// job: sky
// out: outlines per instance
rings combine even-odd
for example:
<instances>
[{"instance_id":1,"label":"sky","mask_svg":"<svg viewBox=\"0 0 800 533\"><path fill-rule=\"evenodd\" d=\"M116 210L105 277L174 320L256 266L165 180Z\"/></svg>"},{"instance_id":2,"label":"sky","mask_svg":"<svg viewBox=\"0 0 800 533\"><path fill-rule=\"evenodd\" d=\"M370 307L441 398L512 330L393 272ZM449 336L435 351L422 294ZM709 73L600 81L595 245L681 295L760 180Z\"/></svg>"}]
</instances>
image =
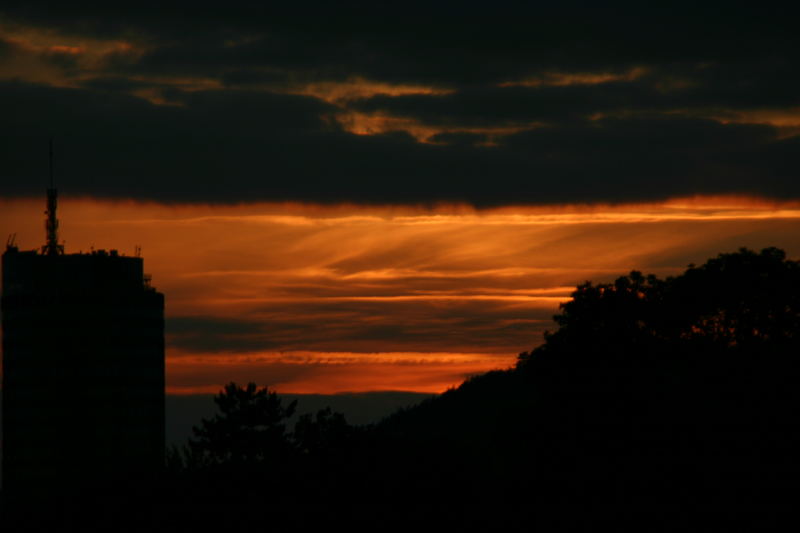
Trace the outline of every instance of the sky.
<instances>
[{"instance_id":1,"label":"sky","mask_svg":"<svg viewBox=\"0 0 800 533\"><path fill-rule=\"evenodd\" d=\"M440 392L475 373L511 365L518 353L534 348L575 285L586 280L608 281L635 269L668 276L723 252L777 246L800 258L800 156L800 44L794 14L762 4L745 8L583 3L407 3L384 6L306 2L297 10L231 2L214 9L173 7L143 1L131 7L83 7L78 3L5 2L0 9L0 161L0 232L26 250L43 245L43 204L48 172L47 140L55 139L55 181L61 192L61 235L68 253L112 247L130 255L141 245L146 270L167 300L167 380L169 393L213 392L230 380L264 383L286 392L323 394L383 390Z\"/></svg>"}]
</instances>

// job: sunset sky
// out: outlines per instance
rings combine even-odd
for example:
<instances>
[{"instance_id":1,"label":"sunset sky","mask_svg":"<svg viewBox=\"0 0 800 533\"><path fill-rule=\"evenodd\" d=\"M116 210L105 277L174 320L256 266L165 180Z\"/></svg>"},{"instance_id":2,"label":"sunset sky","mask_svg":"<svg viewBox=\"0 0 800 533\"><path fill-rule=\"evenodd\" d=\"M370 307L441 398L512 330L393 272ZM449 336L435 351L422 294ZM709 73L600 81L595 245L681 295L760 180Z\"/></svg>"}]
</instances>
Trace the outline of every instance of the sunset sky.
<instances>
[{"instance_id":1,"label":"sunset sky","mask_svg":"<svg viewBox=\"0 0 800 533\"><path fill-rule=\"evenodd\" d=\"M513 364L517 354L535 347L576 284L586 280L607 281L635 269L665 277L722 252L777 246L800 259L800 40L793 14L771 10L646 10L642 7L584 7L568 10L531 2L525 8L464 2L377 9L334 3L303 3L303 12L252 7L172 9L139 2L136 8L83 8L73 3L14 3L0 9L0 236L14 234L22 250L44 244L44 191L47 185L47 139L54 137L61 234L68 253L111 247L131 256L139 245L154 286L166 295L168 392L215 392L225 381L254 381L296 394L388 390L442 392L468 375Z\"/></svg>"}]
</instances>

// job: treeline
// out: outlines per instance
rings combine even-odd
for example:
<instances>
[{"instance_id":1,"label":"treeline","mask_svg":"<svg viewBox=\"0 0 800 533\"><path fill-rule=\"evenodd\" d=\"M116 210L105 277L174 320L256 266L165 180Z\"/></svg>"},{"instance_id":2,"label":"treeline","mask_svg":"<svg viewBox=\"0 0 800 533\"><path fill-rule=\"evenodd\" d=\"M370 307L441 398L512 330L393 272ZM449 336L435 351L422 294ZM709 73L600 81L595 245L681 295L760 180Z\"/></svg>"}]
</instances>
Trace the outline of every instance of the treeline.
<instances>
[{"instance_id":1,"label":"treeline","mask_svg":"<svg viewBox=\"0 0 800 533\"><path fill-rule=\"evenodd\" d=\"M521 355L515 368L474 377L455 389L368 427L349 427L341 416L327 411L301 419L290 433L281 423L295 406L282 407L277 397L252 385L240 390L231 384L217 400L223 416L204 422L179 458L178 478L220 501L247 495L270 495L252 509L255 513L309 506L309 512L294 514L289 521L309 528L332 517L363 526L386 515L408 526L415 520L446 524L565 529L611 527L669 531L694 525L701 514L707 526L764 526L791 515L800 482L800 264L786 259L783 250L771 249L722 254L673 278L662 279L633 272L610 283L583 283L554 318L559 329L546 334L543 345ZM262 403L272 418L253 431L248 407L235 416L228 408L245 397Z\"/></svg>"},{"instance_id":2,"label":"treeline","mask_svg":"<svg viewBox=\"0 0 800 533\"><path fill-rule=\"evenodd\" d=\"M264 388L230 384L215 398L220 414L199 424L187 445L171 451L152 512L160 524L246 531L253 527L303 531L317 528L392 529L426 528L567 531L601 529L659 531L769 528L794 519L800 472L800 263L786 259L783 250L771 249L722 254L673 278L662 279L633 272L610 283L580 284L555 318L556 328L537 349L520 354L516 367L471 378L458 387L368 427L353 427L330 409L302 417L291 429L286 423L296 407Z\"/></svg>"}]
</instances>

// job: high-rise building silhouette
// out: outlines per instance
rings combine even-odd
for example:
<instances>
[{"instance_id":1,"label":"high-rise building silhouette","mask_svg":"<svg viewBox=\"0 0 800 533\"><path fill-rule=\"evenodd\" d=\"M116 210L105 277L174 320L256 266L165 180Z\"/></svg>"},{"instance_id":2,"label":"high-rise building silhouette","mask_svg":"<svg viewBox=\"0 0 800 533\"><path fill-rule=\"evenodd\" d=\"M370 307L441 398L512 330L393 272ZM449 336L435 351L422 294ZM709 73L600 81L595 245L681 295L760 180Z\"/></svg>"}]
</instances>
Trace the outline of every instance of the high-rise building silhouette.
<instances>
[{"instance_id":1,"label":"high-rise building silhouette","mask_svg":"<svg viewBox=\"0 0 800 533\"><path fill-rule=\"evenodd\" d=\"M140 257L125 257L116 251L67 254L58 240L56 212L57 193L52 185L48 190L47 239L41 250L22 251L10 240L2 258L3 410L3 485L5 493L52 488L59 490L74 486L100 486L134 475L156 471L164 462L164 296L151 287Z\"/></svg>"}]
</instances>

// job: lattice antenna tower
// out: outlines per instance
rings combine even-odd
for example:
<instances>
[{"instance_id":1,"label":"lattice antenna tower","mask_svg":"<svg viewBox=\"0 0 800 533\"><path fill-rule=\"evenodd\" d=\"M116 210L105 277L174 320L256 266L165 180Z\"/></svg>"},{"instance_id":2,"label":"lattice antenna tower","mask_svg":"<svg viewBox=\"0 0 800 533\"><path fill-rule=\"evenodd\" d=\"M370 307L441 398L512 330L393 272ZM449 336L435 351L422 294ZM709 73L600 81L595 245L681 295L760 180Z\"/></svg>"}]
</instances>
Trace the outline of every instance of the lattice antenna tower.
<instances>
[{"instance_id":1,"label":"lattice antenna tower","mask_svg":"<svg viewBox=\"0 0 800 533\"><path fill-rule=\"evenodd\" d=\"M43 255L60 255L64 253L64 246L58 242L58 231L59 223L57 217L57 206L58 192L54 185L53 160L53 141L51 137L49 144L49 187L47 190L47 209L45 212L47 218L45 222L46 236L46 243L42 248Z\"/></svg>"}]
</instances>

